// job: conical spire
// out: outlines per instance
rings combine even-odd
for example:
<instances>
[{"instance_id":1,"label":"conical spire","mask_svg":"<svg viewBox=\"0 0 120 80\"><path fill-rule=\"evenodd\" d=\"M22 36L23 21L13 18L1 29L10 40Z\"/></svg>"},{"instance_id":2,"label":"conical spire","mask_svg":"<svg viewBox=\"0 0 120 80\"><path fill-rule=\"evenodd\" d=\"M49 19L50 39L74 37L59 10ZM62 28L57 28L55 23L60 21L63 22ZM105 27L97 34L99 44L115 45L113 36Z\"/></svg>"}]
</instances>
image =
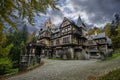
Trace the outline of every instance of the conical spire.
<instances>
[{"instance_id":1,"label":"conical spire","mask_svg":"<svg viewBox=\"0 0 120 80\"><path fill-rule=\"evenodd\" d=\"M82 21L80 16L79 16L77 21L77 25L78 27L82 27Z\"/></svg>"}]
</instances>

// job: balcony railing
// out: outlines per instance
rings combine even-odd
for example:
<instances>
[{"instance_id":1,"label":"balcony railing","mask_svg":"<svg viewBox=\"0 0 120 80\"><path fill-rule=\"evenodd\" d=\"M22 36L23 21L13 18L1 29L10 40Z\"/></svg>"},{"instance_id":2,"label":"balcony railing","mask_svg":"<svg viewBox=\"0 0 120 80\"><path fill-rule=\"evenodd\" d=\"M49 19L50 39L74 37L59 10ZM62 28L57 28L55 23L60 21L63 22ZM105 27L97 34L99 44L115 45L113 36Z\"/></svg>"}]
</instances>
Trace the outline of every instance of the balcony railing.
<instances>
[{"instance_id":1,"label":"balcony railing","mask_svg":"<svg viewBox=\"0 0 120 80\"><path fill-rule=\"evenodd\" d=\"M73 34L82 35L80 31L74 30L73 29Z\"/></svg>"},{"instance_id":2,"label":"balcony railing","mask_svg":"<svg viewBox=\"0 0 120 80\"><path fill-rule=\"evenodd\" d=\"M80 31L76 30L68 30L70 31L62 32L61 35L69 34L72 33L78 35L82 35Z\"/></svg>"},{"instance_id":3,"label":"balcony railing","mask_svg":"<svg viewBox=\"0 0 120 80\"><path fill-rule=\"evenodd\" d=\"M49 35L47 36L39 36L38 39L48 38L52 37Z\"/></svg>"}]
</instances>

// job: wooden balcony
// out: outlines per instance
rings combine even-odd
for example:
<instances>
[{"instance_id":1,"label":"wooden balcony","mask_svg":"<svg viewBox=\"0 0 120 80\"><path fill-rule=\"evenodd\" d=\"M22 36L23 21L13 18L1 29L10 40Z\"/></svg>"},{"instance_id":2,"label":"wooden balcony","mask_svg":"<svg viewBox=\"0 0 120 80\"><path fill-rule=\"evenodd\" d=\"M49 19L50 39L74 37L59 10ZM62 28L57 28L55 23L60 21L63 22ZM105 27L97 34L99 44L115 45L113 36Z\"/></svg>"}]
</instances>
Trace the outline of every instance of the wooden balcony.
<instances>
[{"instance_id":1,"label":"wooden balcony","mask_svg":"<svg viewBox=\"0 0 120 80\"><path fill-rule=\"evenodd\" d=\"M99 45L104 45L108 43L105 42L98 42Z\"/></svg>"},{"instance_id":2,"label":"wooden balcony","mask_svg":"<svg viewBox=\"0 0 120 80\"><path fill-rule=\"evenodd\" d=\"M55 39L60 37L60 35L58 36L51 36L51 39Z\"/></svg>"},{"instance_id":3,"label":"wooden balcony","mask_svg":"<svg viewBox=\"0 0 120 80\"><path fill-rule=\"evenodd\" d=\"M86 43L87 46L97 46L97 44L92 44Z\"/></svg>"},{"instance_id":4,"label":"wooden balcony","mask_svg":"<svg viewBox=\"0 0 120 80\"><path fill-rule=\"evenodd\" d=\"M52 37L50 36L39 36L38 38L39 40L42 39L46 38L49 39Z\"/></svg>"},{"instance_id":5,"label":"wooden balcony","mask_svg":"<svg viewBox=\"0 0 120 80\"><path fill-rule=\"evenodd\" d=\"M76 35L80 35L81 36L82 35L80 31L74 30L71 32Z\"/></svg>"},{"instance_id":6,"label":"wooden balcony","mask_svg":"<svg viewBox=\"0 0 120 80\"><path fill-rule=\"evenodd\" d=\"M80 36L82 35L80 31L76 30L69 30L71 31L61 32L61 36L62 35L72 34Z\"/></svg>"}]
</instances>

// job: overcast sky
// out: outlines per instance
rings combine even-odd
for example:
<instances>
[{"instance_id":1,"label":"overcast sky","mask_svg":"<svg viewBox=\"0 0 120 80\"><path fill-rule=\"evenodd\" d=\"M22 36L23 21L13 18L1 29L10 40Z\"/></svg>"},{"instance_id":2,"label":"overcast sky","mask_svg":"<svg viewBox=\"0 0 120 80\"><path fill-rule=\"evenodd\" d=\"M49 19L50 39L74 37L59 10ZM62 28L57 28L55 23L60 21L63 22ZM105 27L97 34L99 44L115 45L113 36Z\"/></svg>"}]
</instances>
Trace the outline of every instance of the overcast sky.
<instances>
[{"instance_id":1,"label":"overcast sky","mask_svg":"<svg viewBox=\"0 0 120 80\"><path fill-rule=\"evenodd\" d=\"M42 14L41 15L39 18L37 15L36 20L36 25L38 29L40 25L41 26L44 22L46 22L44 21L50 17L53 23L59 27L59 25L62 21L64 17L66 17L72 20L76 21L79 15L81 16L81 18L87 25L92 26L103 27L107 22L111 22L113 18L113 14L115 13L119 13L120 15L120 0L60 0L57 6L60 10L55 10L53 11L50 7L47 11L47 14L46 15Z\"/></svg>"}]
</instances>

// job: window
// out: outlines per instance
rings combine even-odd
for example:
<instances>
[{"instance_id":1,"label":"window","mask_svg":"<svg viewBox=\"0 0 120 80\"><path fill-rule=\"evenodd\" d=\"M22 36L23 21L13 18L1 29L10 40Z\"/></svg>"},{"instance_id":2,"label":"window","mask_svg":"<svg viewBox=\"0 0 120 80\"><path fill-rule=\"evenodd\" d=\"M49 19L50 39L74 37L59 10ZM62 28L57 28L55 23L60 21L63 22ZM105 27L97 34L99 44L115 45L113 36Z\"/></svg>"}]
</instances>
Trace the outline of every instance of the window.
<instances>
[{"instance_id":1,"label":"window","mask_svg":"<svg viewBox=\"0 0 120 80\"><path fill-rule=\"evenodd\" d=\"M68 28L68 31L72 30L71 29L70 25Z\"/></svg>"},{"instance_id":2,"label":"window","mask_svg":"<svg viewBox=\"0 0 120 80\"><path fill-rule=\"evenodd\" d=\"M51 46L55 45L54 44L52 40L51 42Z\"/></svg>"},{"instance_id":3,"label":"window","mask_svg":"<svg viewBox=\"0 0 120 80\"><path fill-rule=\"evenodd\" d=\"M68 27L63 29L62 28L62 33L67 32L68 31Z\"/></svg>"},{"instance_id":4,"label":"window","mask_svg":"<svg viewBox=\"0 0 120 80\"><path fill-rule=\"evenodd\" d=\"M84 42L82 40L78 40L78 43L81 44Z\"/></svg>"},{"instance_id":5,"label":"window","mask_svg":"<svg viewBox=\"0 0 120 80\"><path fill-rule=\"evenodd\" d=\"M70 43L70 38L69 37L65 37L64 39L63 37L63 43Z\"/></svg>"},{"instance_id":6,"label":"window","mask_svg":"<svg viewBox=\"0 0 120 80\"><path fill-rule=\"evenodd\" d=\"M57 39L56 42L56 44L60 44L59 39Z\"/></svg>"}]
</instances>

